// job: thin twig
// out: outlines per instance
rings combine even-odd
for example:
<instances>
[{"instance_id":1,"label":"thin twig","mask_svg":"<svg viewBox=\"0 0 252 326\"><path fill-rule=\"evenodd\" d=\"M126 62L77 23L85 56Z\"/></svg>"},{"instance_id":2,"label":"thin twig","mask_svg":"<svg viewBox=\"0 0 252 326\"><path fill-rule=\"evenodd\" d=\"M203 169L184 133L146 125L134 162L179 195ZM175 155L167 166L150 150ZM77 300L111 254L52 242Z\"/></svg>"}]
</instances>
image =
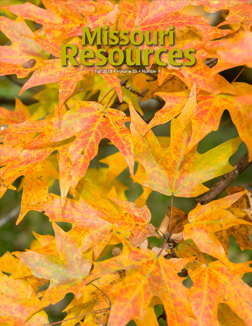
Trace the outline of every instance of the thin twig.
<instances>
[{"instance_id":1,"label":"thin twig","mask_svg":"<svg viewBox=\"0 0 252 326\"><path fill-rule=\"evenodd\" d=\"M161 249L157 256L157 258L160 256L166 245L170 240L171 234L171 223L172 219L173 205L173 194L172 192L171 201L171 209L170 218L169 225L169 229L167 234L170 236L166 237L165 236L165 240Z\"/></svg>"},{"instance_id":2,"label":"thin twig","mask_svg":"<svg viewBox=\"0 0 252 326\"><path fill-rule=\"evenodd\" d=\"M232 83L235 82L245 69L246 68L246 64L234 79L232 82Z\"/></svg>"},{"instance_id":3,"label":"thin twig","mask_svg":"<svg viewBox=\"0 0 252 326\"><path fill-rule=\"evenodd\" d=\"M92 285L99 290L106 298L108 301L109 305L109 309L111 309L112 304L110 299L106 293L95 285L96 284L91 283L94 281L90 281L92 282L88 283Z\"/></svg>"},{"instance_id":4,"label":"thin twig","mask_svg":"<svg viewBox=\"0 0 252 326\"><path fill-rule=\"evenodd\" d=\"M96 281L94 280L85 285L89 285L89 284L93 286L101 292L106 298L109 304L109 307L96 310L90 312L74 317L60 321L49 324L43 324L47 326L51 325L54 325L65 322L71 320L81 317L83 317L90 314L94 313L98 313L104 311L109 311L111 308L112 304L110 299L107 294L94 284L92 282Z\"/></svg>"},{"instance_id":5,"label":"thin twig","mask_svg":"<svg viewBox=\"0 0 252 326\"><path fill-rule=\"evenodd\" d=\"M158 258L161 254L165 247L167 243L167 239L166 238L161 249L157 255L156 258Z\"/></svg>"},{"instance_id":6,"label":"thin twig","mask_svg":"<svg viewBox=\"0 0 252 326\"><path fill-rule=\"evenodd\" d=\"M227 187L241 174L244 170L250 166L252 162L249 162L249 154L247 153L234 165L235 169L221 177L217 183L213 185L209 191L202 197L200 198L196 198L196 202L198 202L203 205L208 203L218 198Z\"/></svg>"},{"instance_id":7,"label":"thin twig","mask_svg":"<svg viewBox=\"0 0 252 326\"><path fill-rule=\"evenodd\" d=\"M109 105L111 102L113 98L116 94L116 90L112 95L110 99L106 105L105 109L106 109L110 106Z\"/></svg>"},{"instance_id":8,"label":"thin twig","mask_svg":"<svg viewBox=\"0 0 252 326\"><path fill-rule=\"evenodd\" d=\"M203 256L198 250L188 243L186 241L182 240L176 241L174 239L174 242L181 243L183 243L191 247L200 257L204 263L208 266L208 264Z\"/></svg>"},{"instance_id":9,"label":"thin twig","mask_svg":"<svg viewBox=\"0 0 252 326\"><path fill-rule=\"evenodd\" d=\"M18 216L20 212L21 207L22 206L18 205L5 216L0 219L0 227L1 227L7 223L12 219Z\"/></svg>"},{"instance_id":10,"label":"thin twig","mask_svg":"<svg viewBox=\"0 0 252 326\"><path fill-rule=\"evenodd\" d=\"M169 226L169 230L168 230L171 235L171 230L172 220L173 206L173 199L174 197L172 192L171 201L171 210L170 215Z\"/></svg>"},{"instance_id":11,"label":"thin twig","mask_svg":"<svg viewBox=\"0 0 252 326\"><path fill-rule=\"evenodd\" d=\"M108 96L110 92L114 90L112 87L104 96L100 101L100 105L104 99Z\"/></svg>"}]
</instances>

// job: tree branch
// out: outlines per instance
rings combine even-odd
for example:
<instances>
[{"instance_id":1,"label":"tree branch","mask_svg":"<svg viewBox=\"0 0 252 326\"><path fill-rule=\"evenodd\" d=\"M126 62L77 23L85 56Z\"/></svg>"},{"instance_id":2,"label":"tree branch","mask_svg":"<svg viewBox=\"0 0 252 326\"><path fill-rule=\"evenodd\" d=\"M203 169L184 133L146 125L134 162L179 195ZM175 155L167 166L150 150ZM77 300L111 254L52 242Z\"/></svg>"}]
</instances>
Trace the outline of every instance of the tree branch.
<instances>
[{"instance_id":1,"label":"tree branch","mask_svg":"<svg viewBox=\"0 0 252 326\"><path fill-rule=\"evenodd\" d=\"M235 169L221 177L219 181L211 187L211 188L204 196L200 198L196 198L196 202L198 202L201 204L206 204L219 197L224 190L243 172L246 168L250 166L252 162L249 162L249 154L247 153L234 165Z\"/></svg>"},{"instance_id":2,"label":"tree branch","mask_svg":"<svg viewBox=\"0 0 252 326\"><path fill-rule=\"evenodd\" d=\"M22 206L18 205L5 216L3 216L0 220L0 227L1 227L7 223L12 219L18 216L20 212L21 207Z\"/></svg>"}]
</instances>

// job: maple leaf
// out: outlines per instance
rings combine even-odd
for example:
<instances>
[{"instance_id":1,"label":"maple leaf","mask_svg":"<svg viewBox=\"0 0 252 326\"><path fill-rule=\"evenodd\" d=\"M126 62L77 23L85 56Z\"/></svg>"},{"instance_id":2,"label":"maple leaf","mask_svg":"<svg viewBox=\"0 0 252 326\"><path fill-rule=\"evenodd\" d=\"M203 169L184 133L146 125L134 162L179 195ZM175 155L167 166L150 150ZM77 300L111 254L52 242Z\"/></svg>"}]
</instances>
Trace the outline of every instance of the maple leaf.
<instances>
[{"instance_id":1,"label":"maple leaf","mask_svg":"<svg viewBox=\"0 0 252 326\"><path fill-rule=\"evenodd\" d=\"M190 301L197 319L192 321L190 325L195 326L203 325L208 326L218 326L219 324L217 317L218 306L220 302L228 304L233 311L244 321L247 326L252 325L251 317L252 311L252 307L251 300L252 292L251 288L238 277L235 272L229 269L219 261L216 261L209 264L209 266L202 266L194 271L189 271L189 274L193 282L193 285L189 292ZM246 265L244 265L245 272L250 272L250 267L248 270Z\"/></svg>"},{"instance_id":2,"label":"maple leaf","mask_svg":"<svg viewBox=\"0 0 252 326\"><path fill-rule=\"evenodd\" d=\"M221 116L226 109L228 110L241 138L248 147L250 155L250 161L252 158L252 144L250 134L250 128L252 120L251 107L252 109L251 102L252 86L244 83L233 83L239 93L237 96L225 94L213 95L204 94L195 108L192 114L192 138L189 147L193 147L198 141L202 139L209 133L218 129Z\"/></svg>"},{"instance_id":3,"label":"maple leaf","mask_svg":"<svg viewBox=\"0 0 252 326\"><path fill-rule=\"evenodd\" d=\"M250 31L251 23L251 19L252 13L251 4L246 1L245 1L239 5L235 6L229 10L229 13L225 21L219 24L218 27L223 26L228 24L232 26L234 24L238 25L238 28L235 29L237 30L241 27L245 30ZM240 2L236 3L239 4L239 3Z\"/></svg>"},{"instance_id":4,"label":"maple leaf","mask_svg":"<svg viewBox=\"0 0 252 326\"><path fill-rule=\"evenodd\" d=\"M5 273L11 274L11 278L16 279L23 280L29 284L33 289L33 290L37 292L41 287L47 283L47 280L43 279L35 278L37 277L33 276L29 268L25 265L18 259L11 254L11 253L7 251L4 255L0 257L0 270Z\"/></svg>"},{"instance_id":5,"label":"maple leaf","mask_svg":"<svg viewBox=\"0 0 252 326\"><path fill-rule=\"evenodd\" d=\"M18 166L14 167L12 163L10 163L1 169L3 182L8 186L3 187L1 195L3 195L8 188L19 176L24 175L25 179L23 186L23 192L21 205L21 209L19 217L16 223L18 224L23 218L30 209L31 206L37 203L48 200L48 186L47 179L49 176L54 178L58 178L58 173L49 160L45 160L45 161L32 164L28 164L24 166Z\"/></svg>"},{"instance_id":6,"label":"maple leaf","mask_svg":"<svg viewBox=\"0 0 252 326\"><path fill-rule=\"evenodd\" d=\"M78 82L82 80L84 75L90 71L94 71L95 67L77 66L62 67L61 63L61 59L52 59L46 61L46 66L34 72L32 76L21 89L20 95L26 90L32 87L50 83L59 83L59 103L60 109L64 102L70 97L74 90ZM119 78L117 73L112 73L110 74L102 74L102 76L111 86L115 88L118 94L120 101L122 101L122 92Z\"/></svg>"},{"instance_id":7,"label":"maple leaf","mask_svg":"<svg viewBox=\"0 0 252 326\"><path fill-rule=\"evenodd\" d=\"M201 90L214 94L227 93L235 95L237 92L233 86L222 76L218 74L212 75L211 73L211 69L202 62L202 60L198 60L195 65L191 67L187 67L183 66L178 70L172 70L172 74L176 76L183 80L190 90L191 90L195 84L198 93Z\"/></svg>"},{"instance_id":8,"label":"maple leaf","mask_svg":"<svg viewBox=\"0 0 252 326\"><path fill-rule=\"evenodd\" d=\"M29 3L25 3L20 5L5 6L4 8L9 10L19 16L21 16L26 19L32 20L47 27L52 30L59 30L64 37L77 36L81 35L82 31L82 26L89 26L92 30L97 26L113 25L121 14L121 12L118 5L113 5L110 1L106 0L95 2L92 0L86 0L84 4L82 0L67 0L55 0L54 2L46 0L42 0L46 10Z\"/></svg>"},{"instance_id":9,"label":"maple leaf","mask_svg":"<svg viewBox=\"0 0 252 326\"><path fill-rule=\"evenodd\" d=\"M43 60L48 58L49 54L44 51L40 46L33 41L23 35L25 34L32 35L32 32L21 17L19 17L15 20L12 20L6 17L1 16L1 29L4 34L12 41L12 45L8 46L0 46L1 54L0 66L1 68L1 76L15 73L19 78L23 78L27 76L30 72L36 70L43 65Z\"/></svg>"},{"instance_id":10,"label":"maple leaf","mask_svg":"<svg viewBox=\"0 0 252 326\"><path fill-rule=\"evenodd\" d=\"M188 321L188 315L193 316L191 309L186 298L181 279L177 274L185 265L191 259L176 259L166 260L161 256L157 258L153 252L147 249L138 250L130 246L126 241L122 239L124 246L124 253L114 258L101 262L94 263L94 269L85 281L89 282L103 275L109 274L122 269L127 271L125 278L107 293L113 303L108 322L108 326L125 325L132 319L142 319L145 315L153 297L157 296L161 299L165 309L168 323L172 325L187 325Z\"/></svg>"},{"instance_id":11,"label":"maple leaf","mask_svg":"<svg viewBox=\"0 0 252 326\"><path fill-rule=\"evenodd\" d=\"M62 19L55 12L41 8L29 2L27 2L23 4L13 5L8 5L1 8L3 8L8 10L19 16L23 17L23 19L27 19L35 21L40 24L46 24L52 22L57 23L61 23Z\"/></svg>"},{"instance_id":12,"label":"maple leaf","mask_svg":"<svg viewBox=\"0 0 252 326\"><path fill-rule=\"evenodd\" d=\"M51 194L49 201L38 204L33 208L39 211L44 211L51 221L69 222L74 226L70 233L75 239L82 239L82 247L85 252L90 246L94 246L94 255L97 260L102 251L109 242L114 232L116 232L118 227L124 230L129 234L131 232L130 240L134 245L138 245L148 237L155 235L155 229L149 222L151 218L150 212L147 207L139 208L135 204L128 202L123 202L118 199L102 197L96 189L86 181L80 194L81 198L78 202L67 198L63 207L59 196Z\"/></svg>"},{"instance_id":13,"label":"maple leaf","mask_svg":"<svg viewBox=\"0 0 252 326\"><path fill-rule=\"evenodd\" d=\"M59 144L60 153L63 157L60 163L61 177L64 172L66 176L60 180L64 199L70 186L75 187L80 179L84 176L91 160L97 154L99 141L103 138L108 138L115 144L128 162L131 173L133 173L133 167L134 163L132 143L130 131L126 128L124 124L127 120L124 113L113 109L107 109L95 102L87 102L75 101L76 105L71 110L66 112L63 116L40 121L27 121L15 127L15 132L21 133L34 132L43 132L32 141L27 143L25 147L30 150L30 153L36 150L45 148L49 154L56 150ZM57 143L75 136L75 139L70 140L69 148L61 147L62 143ZM65 167L70 164L70 160L72 164L69 174L71 176L66 175L69 170ZM8 134L13 130L11 128L3 131Z\"/></svg>"},{"instance_id":14,"label":"maple leaf","mask_svg":"<svg viewBox=\"0 0 252 326\"><path fill-rule=\"evenodd\" d=\"M122 29L131 31L135 29L142 31L168 30L171 24L177 28L183 28L188 26L198 33L202 36L209 39L220 37L227 34L223 31L219 30L203 21L201 17L197 17L189 15L184 15L179 13L180 10L189 5L191 1L169 1L169 3L161 0L156 0L149 2L143 0L131 2L132 1L122 0L120 3L123 12L126 18L119 18L119 25Z\"/></svg>"},{"instance_id":15,"label":"maple leaf","mask_svg":"<svg viewBox=\"0 0 252 326\"><path fill-rule=\"evenodd\" d=\"M226 209L228 208L241 197L245 194L246 190L223 198L209 203L205 205L198 204L195 209L191 211L188 215L189 224L184 225L184 239L192 239L202 252L208 253L208 254L217 258L222 261L229 266L229 262L225 254L224 249L215 234L215 232L229 228L235 225L250 223L249 222L239 219Z\"/></svg>"},{"instance_id":16,"label":"maple leaf","mask_svg":"<svg viewBox=\"0 0 252 326\"><path fill-rule=\"evenodd\" d=\"M191 4L197 6L204 6L204 10L205 10L208 12L215 12L221 10L228 9L241 5L245 5L250 3L249 0L241 0L235 1L231 0L227 0L224 2L221 0L214 1L214 2L210 0L193 0Z\"/></svg>"},{"instance_id":17,"label":"maple leaf","mask_svg":"<svg viewBox=\"0 0 252 326\"><path fill-rule=\"evenodd\" d=\"M109 305L110 303L105 295L109 290L110 288L114 286L124 278L124 274L115 273L103 276L99 279L92 282L86 286L83 296L79 299L74 298L71 302L65 309L69 314L64 318L66 319L94 311L107 308L109 310ZM108 311L104 310L102 314L98 312L93 312L94 318L94 323L97 325L102 325L106 324L108 317L109 311ZM78 318L75 318L75 324L78 320ZM83 317L79 317L80 321Z\"/></svg>"},{"instance_id":18,"label":"maple leaf","mask_svg":"<svg viewBox=\"0 0 252 326\"><path fill-rule=\"evenodd\" d=\"M1 324L6 325L14 326L18 325L22 325L31 326L33 321L36 325L41 325L48 322L47 314L43 311L36 313L38 309L40 302L36 294L32 288L28 283L23 280L16 280L1 273L0 274L1 287L0 294L0 320ZM28 320L32 315L32 317L28 322Z\"/></svg>"},{"instance_id":19,"label":"maple leaf","mask_svg":"<svg viewBox=\"0 0 252 326\"><path fill-rule=\"evenodd\" d=\"M55 257L37 253L30 250L30 251L23 253L19 252L15 252L15 255L28 266L36 277L50 279L50 285L45 293L41 302L41 307L57 303L64 297L66 293L73 292L77 298L81 295L81 288L83 281L88 274L92 266L91 257L92 251L85 255L82 254L82 249L74 242L70 236L54 223L53 226L55 234L57 249L59 256Z\"/></svg>"},{"instance_id":20,"label":"maple leaf","mask_svg":"<svg viewBox=\"0 0 252 326\"><path fill-rule=\"evenodd\" d=\"M11 133L10 134L2 135L1 140L2 144L0 148L1 148L1 165L4 165L11 161L15 158L19 157L22 151L22 147L25 143L34 137L30 134L29 136L24 134L22 135L15 135ZM5 129L23 122L32 117L27 107L17 98L15 100L16 103L14 111L8 110L0 106L0 113L1 117L0 120L1 126L1 130Z\"/></svg>"},{"instance_id":21,"label":"maple leaf","mask_svg":"<svg viewBox=\"0 0 252 326\"><path fill-rule=\"evenodd\" d=\"M15 101L16 103L14 111L11 111L6 109L2 107L0 107L0 111L1 117L0 119L2 127L4 125L10 126L18 124L23 122L29 118L31 117L31 115L29 111L25 105L17 98L15 98Z\"/></svg>"},{"instance_id":22,"label":"maple leaf","mask_svg":"<svg viewBox=\"0 0 252 326\"><path fill-rule=\"evenodd\" d=\"M33 75L21 89L20 95L26 90L32 87L49 83L59 83L59 103L60 109L65 101L69 98L74 91L78 82L82 80L84 75L88 72L96 70L96 66L90 67L86 67L82 65L76 67L71 65L67 67L62 67L61 62L61 51L60 44L65 43L62 35L60 35L58 30L54 31L48 27L44 30L40 30L34 33L27 27L21 17L14 21L16 28L16 32L10 33L10 26L13 25L13 21L3 16L2 31L12 40L13 44L9 47L5 46L0 48L3 54L1 58L1 75L14 74L23 78L27 76L31 71L35 71ZM110 86L111 85L118 92L119 100L122 101L122 92L119 78L117 73L102 74L102 76ZM35 17L37 13L32 4L21 5L21 13L28 12L28 16L24 15L29 19L33 17L28 17L33 11ZM71 43L76 43L80 47L82 42L78 38ZM49 53L57 57L56 59L49 59ZM28 10L31 5L32 11ZM18 13L17 7L14 11ZM107 68L111 68L108 64ZM43 49L47 51L46 53Z\"/></svg>"},{"instance_id":23,"label":"maple leaf","mask_svg":"<svg viewBox=\"0 0 252 326\"><path fill-rule=\"evenodd\" d=\"M237 66L242 65L246 65L252 69L252 54L251 56L252 49L251 45L252 41L252 32L240 32L233 37L223 40L215 45L217 57L221 58L226 64L234 65ZM217 71L222 71L221 69Z\"/></svg>"},{"instance_id":24,"label":"maple leaf","mask_svg":"<svg viewBox=\"0 0 252 326\"><path fill-rule=\"evenodd\" d=\"M173 119L171 123L171 139L169 148L165 150L162 149L151 130L144 137L143 135L147 127L146 123L137 115L132 105L130 105L131 117L131 129L135 150L136 159L144 166L146 172L141 175L135 176L132 178L142 185L147 186L168 196L173 194L176 196L190 197L197 196L207 191L207 188L201 183L234 169L226 162L228 157L232 155L240 143L240 139L234 139L216 147L204 154L198 154L196 145L190 150L186 150L191 140L191 123L188 118L192 109L196 105L195 94L193 91L183 112L177 119Z\"/></svg>"},{"instance_id":25,"label":"maple leaf","mask_svg":"<svg viewBox=\"0 0 252 326\"><path fill-rule=\"evenodd\" d=\"M182 92L174 92L168 93L160 92L154 93L157 95L161 97L165 102L165 104L162 109L156 112L153 119L151 121L148 125L148 127L146 131L147 132L155 126L158 125L163 124L169 121L173 118L177 116L183 109L188 100L189 96L189 90Z\"/></svg>"},{"instance_id":26,"label":"maple leaf","mask_svg":"<svg viewBox=\"0 0 252 326\"><path fill-rule=\"evenodd\" d=\"M227 229L219 231L216 235L223 246L225 251L227 255L229 251L229 238L232 233L241 249L241 250L248 249L252 250L252 244L249 238L249 230L247 225L241 224L242 225L237 225ZM251 194L246 193L245 195L238 199L238 201L232 204L229 208L232 214L238 218L248 222L249 225L252 221L250 210L251 209L249 201L249 195ZM226 192L230 195L239 192L246 190L244 187L229 187Z\"/></svg>"}]
</instances>

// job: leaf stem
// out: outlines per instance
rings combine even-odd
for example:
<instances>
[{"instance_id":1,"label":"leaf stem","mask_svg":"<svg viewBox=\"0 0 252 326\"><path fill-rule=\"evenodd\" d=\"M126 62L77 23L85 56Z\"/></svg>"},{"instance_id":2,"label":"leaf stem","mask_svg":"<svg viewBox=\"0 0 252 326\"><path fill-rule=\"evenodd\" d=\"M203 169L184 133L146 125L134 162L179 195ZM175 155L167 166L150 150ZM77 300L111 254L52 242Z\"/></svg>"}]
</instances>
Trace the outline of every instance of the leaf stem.
<instances>
[{"instance_id":1,"label":"leaf stem","mask_svg":"<svg viewBox=\"0 0 252 326\"><path fill-rule=\"evenodd\" d=\"M183 243L191 247L200 257L204 263L208 266L209 266L205 259L201 253L200 251L199 251L191 245L187 243L187 242L183 240L179 240L178 242ZM177 242L176 240L175 242Z\"/></svg>"},{"instance_id":2,"label":"leaf stem","mask_svg":"<svg viewBox=\"0 0 252 326\"><path fill-rule=\"evenodd\" d=\"M110 94L110 92L114 90L112 87L104 96L100 101L100 105L104 99Z\"/></svg>"},{"instance_id":3,"label":"leaf stem","mask_svg":"<svg viewBox=\"0 0 252 326\"><path fill-rule=\"evenodd\" d=\"M111 308L112 304L110 299L106 293L94 284L92 282L96 281L94 280L90 282L86 285L90 285L89 284L93 286L101 292L106 298L109 304L109 307L96 310L90 312L74 317L60 321L49 324L43 324L46 326L53 325L57 325L57 324L65 322L71 320L81 317L83 317L90 314L94 313L98 313L104 311L109 311Z\"/></svg>"},{"instance_id":4,"label":"leaf stem","mask_svg":"<svg viewBox=\"0 0 252 326\"><path fill-rule=\"evenodd\" d=\"M113 98L116 94L116 90L112 95L105 108L106 110L109 106L109 105L111 102Z\"/></svg>"},{"instance_id":5,"label":"leaf stem","mask_svg":"<svg viewBox=\"0 0 252 326\"><path fill-rule=\"evenodd\" d=\"M246 68L246 64L234 79L232 82L232 83L235 82L245 69Z\"/></svg>"},{"instance_id":6,"label":"leaf stem","mask_svg":"<svg viewBox=\"0 0 252 326\"><path fill-rule=\"evenodd\" d=\"M173 200L174 196L172 192L171 201L171 210L169 224L169 230L168 230L171 235L171 230L172 220L173 206Z\"/></svg>"}]
</instances>

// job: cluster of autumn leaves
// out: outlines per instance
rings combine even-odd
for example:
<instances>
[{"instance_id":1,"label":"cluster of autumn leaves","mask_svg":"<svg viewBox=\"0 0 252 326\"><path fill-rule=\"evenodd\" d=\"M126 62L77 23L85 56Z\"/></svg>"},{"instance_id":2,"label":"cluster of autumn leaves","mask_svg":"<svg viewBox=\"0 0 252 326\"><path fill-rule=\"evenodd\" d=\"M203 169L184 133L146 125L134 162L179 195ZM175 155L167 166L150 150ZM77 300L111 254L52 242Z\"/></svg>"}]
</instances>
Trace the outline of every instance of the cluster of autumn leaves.
<instances>
[{"instance_id":1,"label":"cluster of autumn leaves","mask_svg":"<svg viewBox=\"0 0 252 326\"><path fill-rule=\"evenodd\" d=\"M17 223L31 210L43 212L52 223L55 236L34 234L36 239L27 252L5 253L0 259L1 280L0 299L0 324L5 326L49 324L48 318L43 308L59 302L70 291L76 296L66 309L65 325L100 325L121 326L133 319L138 326L158 324L155 312L155 306L163 305L168 326L233 325L252 325L252 289L240 279L245 273L252 272L249 262L233 264L227 258L230 234L234 235L242 250L252 248L249 238L251 225L251 196L244 188L228 188L228 196L204 205L199 204L187 215L176 207L172 208L164 219L158 232L151 223L151 214L145 203L153 190L168 196L197 197L209 189L202 183L234 170L228 161L243 140L252 160L252 85L236 82L230 83L217 73L238 66L252 67L252 7L248 0L232 1L206 1L202 0L170 1L121 0L119 4L108 0L86 1L42 0L44 8L28 3L3 7L7 16L1 16L1 31L11 40L11 45L1 47L1 75L16 74L19 79L29 76L20 93L34 86L45 85L35 96L36 103L26 107L18 98L13 112L1 107L1 197L8 190L15 190L14 181L23 175L19 190L23 189L21 210ZM110 29L151 31L168 29L172 23L177 28L176 48L196 48L197 64L192 67L160 67L156 78L150 81L150 75L139 73L127 76L116 74L97 74L92 67L62 67L60 63L60 44L70 42L81 48L82 26L94 27L107 25ZM212 131L217 130L224 110L228 110L239 134L239 138L231 139L201 155L197 150L198 142ZM229 10L227 17L217 28L206 23L201 17L188 14L188 8L203 6L206 11ZM128 201L125 192L128 188L116 178L128 167L134 182L142 184L143 194L133 203ZM138 98L146 89L144 100L159 97L166 102L147 125ZM101 160L108 167L90 168L90 162L96 155L105 137L120 151ZM172 258L168 248L152 248L146 239L151 236L163 238L168 230L176 244L175 251L177 258ZM156 137L151 128L171 120L171 137ZM190 289L185 287L180 273L185 268L193 283ZM72 229L65 233L55 222L67 222L72 224ZM57 178L59 182L61 197L49 190ZM218 62L212 69L203 63L208 58L217 58ZM24 19L40 24L41 28L30 29ZM10 12L18 16L15 20Z\"/></svg>"}]
</instances>

